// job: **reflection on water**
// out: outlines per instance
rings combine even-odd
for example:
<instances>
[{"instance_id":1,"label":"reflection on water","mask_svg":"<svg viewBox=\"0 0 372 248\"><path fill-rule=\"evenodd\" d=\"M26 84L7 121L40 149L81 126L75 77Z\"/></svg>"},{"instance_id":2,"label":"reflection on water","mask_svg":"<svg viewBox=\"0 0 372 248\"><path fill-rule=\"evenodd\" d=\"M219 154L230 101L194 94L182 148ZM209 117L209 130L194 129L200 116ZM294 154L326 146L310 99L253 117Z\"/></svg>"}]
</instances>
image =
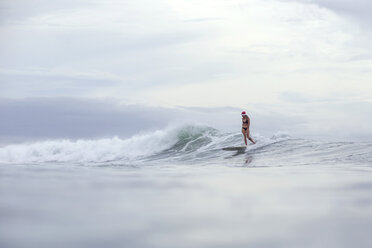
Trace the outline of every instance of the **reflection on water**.
<instances>
[{"instance_id":1,"label":"reflection on water","mask_svg":"<svg viewBox=\"0 0 372 248\"><path fill-rule=\"evenodd\" d=\"M372 189L371 185L372 171L365 167L363 171L308 167L296 168L244 168L213 166L194 167L187 166L134 168L63 166L53 167L8 165L0 167L1 182L0 187L1 192L0 205L1 212L0 233L0 244L4 247L103 247L129 247L133 248L152 247L158 248L189 247L323 247L331 248L350 247L371 247L370 231L372 227L372 205ZM252 163L253 155L236 157L247 164Z\"/></svg>"},{"instance_id":2,"label":"reflection on water","mask_svg":"<svg viewBox=\"0 0 372 248\"><path fill-rule=\"evenodd\" d=\"M249 155L248 155L245 160L245 164L247 165L251 163L252 163L253 159L253 156Z\"/></svg>"},{"instance_id":3,"label":"reflection on water","mask_svg":"<svg viewBox=\"0 0 372 248\"><path fill-rule=\"evenodd\" d=\"M226 157L223 159L229 160L229 164L233 164L235 163L239 164L240 167L241 165L240 158L243 158L244 163L243 161L244 166L246 166L250 164L253 160L253 154L251 154L246 152L246 147L228 147L223 149L223 150L228 151L232 151L233 153L233 154ZM236 159L238 159L237 156L239 156L239 160Z\"/></svg>"}]
</instances>

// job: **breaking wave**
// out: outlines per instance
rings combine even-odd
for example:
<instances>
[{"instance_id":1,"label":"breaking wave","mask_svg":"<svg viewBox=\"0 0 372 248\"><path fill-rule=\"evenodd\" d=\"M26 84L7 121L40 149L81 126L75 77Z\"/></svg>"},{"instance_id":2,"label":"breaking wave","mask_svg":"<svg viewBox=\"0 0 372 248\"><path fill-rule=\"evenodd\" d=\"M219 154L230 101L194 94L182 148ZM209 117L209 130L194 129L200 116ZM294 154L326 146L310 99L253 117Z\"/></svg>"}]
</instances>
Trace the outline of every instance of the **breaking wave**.
<instances>
[{"instance_id":1,"label":"breaking wave","mask_svg":"<svg viewBox=\"0 0 372 248\"><path fill-rule=\"evenodd\" d=\"M118 137L90 140L54 140L25 144L10 145L0 148L0 163L46 163L50 162L95 163L138 164L159 162L163 163L192 162L201 162L226 163L228 158L233 160L242 156L246 158L254 156L260 163L269 166L275 164L305 164L354 163L372 165L372 143L330 142L295 139L288 135L279 133L269 138L258 135L252 137L257 141L257 145L249 145L245 150L231 151L223 151L223 147L240 147L244 144L241 133L224 133L211 127L190 125L180 127L172 128L136 135L130 138L124 139Z\"/></svg>"}]
</instances>

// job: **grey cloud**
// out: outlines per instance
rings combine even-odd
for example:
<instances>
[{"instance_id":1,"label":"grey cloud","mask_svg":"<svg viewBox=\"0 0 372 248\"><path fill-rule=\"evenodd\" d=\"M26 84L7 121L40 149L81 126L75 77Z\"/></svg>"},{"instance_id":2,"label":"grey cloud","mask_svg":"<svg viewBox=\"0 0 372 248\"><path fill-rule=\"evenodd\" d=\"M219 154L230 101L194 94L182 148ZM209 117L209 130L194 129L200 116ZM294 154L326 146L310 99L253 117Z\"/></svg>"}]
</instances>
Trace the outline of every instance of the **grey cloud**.
<instances>
[{"instance_id":1,"label":"grey cloud","mask_svg":"<svg viewBox=\"0 0 372 248\"><path fill-rule=\"evenodd\" d=\"M352 1L348 0L288 0L293 1L300 2L316 4L322 7L329 9L338 13L347 15L354 18L358 20L363 24L366 22L370 24L372 23L372 15L370 14L372 9L372 2L368 0L356 0Z\"/></svg>"},{"instance_id":2,"label":"grey cloud","mask_svg":"<svg viewBox=\"0 0 372 248\"><path fill-rule=\"evenodd\" d=\"M114 6L119 3L123 11L123 20L118 20L113 29L109 24L107 29L97 28L93 26L80 26L78 20L70 26L60 26L52 27L42 23L33 26L26 21L19 23L16 29L12 26L5 26L0 33L8 38L0 40L0 68L11 68L21 70L28 70L32 68L72 68L76 71L105 71L116 75L135 78L135 83L129 86L134 87L141 87L151 84L159 84L185 82L192 82L201 75L207 77L206 73L190 73L192 66L200 67L200 71L215 66L197 59L190 61L189 55L185 50L191 50L193 41L209 35L202 31L179 28L171 25L168 29L162 26L162 22L151 22L151 15L147 16L138 9L139 13L134 20L125 18L126 14L133 15L133 9L127 8L127 1L115 1L111 2L101 1L59 1L39 0L35 1L19 0L0 2L0 9L2 18L11 21L38 15L42 13L50 13L51 19L60 17L54 13L61 10L71 11L73 16L74 9L78 8L83 9L92 5ZM18 78L2 77L2 80L9 80L13 82ZM221 65L214 71L219 71L225 66ZM190 78L182 80L186 74ZM141 20L145 23L136 23ZM195 64L195 60L201 64ZM39 25L44 25L40 29ZM62 78L57 80L66 80Z\"/></svg>"},{"instance_id":3,"label":"grey cloud","mask_svg":"<svg viewBox=\"0 0 372 248\"><path fill-rule=\"evenodd\" d=\"M215 18L209 17L211 18L204 18L188 19L184 20L184 22L204 22L219 21L224 20L224 18L220 18L214 17Z\"/></svg>"},{"instance_id":4,"label":"grey cloud","mask_svg":"<svg viewBox=\"0 0 372 248\"><path fill-rule=\"evenodd\" d=\"M216 107L212 108L208 107L194 107L176 106L179 108L193 111L197 112L206 113L211 113L211 111L227 113L226 112L240 113L239 112L243 110L235 107L226 106L224 107Z\"/></svg>"},{"instance_id":5,"label":"grey cloud","mask_svg":"<svg viewBox=\"0 0 372 248\"><path fill-rule=\"evenodd\" d=\"M113 86L119 84L120 80L118 79L97 75L90 75L62 73L52 73L48 72L42 73L37 73L30 71L32 72L16 73L0 73L0 97L35 96L66 96L64 95L77 96L89 92L90 89L100 89Z\"/></svg>"},{"instance_id":6,"label":"grey cloud","mask_svg":"<svg viewBox=\"0 0 372 248\"><path fill-rule=\"evenodd\" d=\"M280 96L282 101L274 106L262 104L252 105L252 113L255 118L255 124L259 130L264 130L266 135L276 130L287 131L295 137L300 137L324 140L347 141L372 141L372 129L370 124L372 121L372 103L356 98L356 100L346 100L351 97L348 97L336 94L328 97L312 97L300 94L295 97L295 92L288 92L291 94Z\"/></svg>"},{"instance_id":7,"label":"grey cloud","mask_svg":"<svg viewBox=\"0 0 372 248\"><path fill-rule=\"evenodd\" d=\"M354 56L350 58L349 59L348 61L350 62L359 61L357 62L361 61L372 60L372 53L362 53L364 54L359 54ZM370 71L372 71L371 69Z\"/></svg>"},{"instance_id":8,"label":"grey cloud","mask_svg":"<svg viewBox=\"0 0 372 248\"><path fill-rule=\"evenodd\" d=\"M96 137L129 136L142 130L164 127L175 113L173 111L150 107L132 105L126 106L121 106L115 102L103 99L97 100L66 98L33 98L31 99L1 99L0 102L0 139L4 142L17 142L27 140L49 138L92 138Z\"/></svg>"},{"instance_id":9,"label":"grey cloud","mask_svg":"<svg viewBox=\"0 0 372 248\"><path fill-rule=\"evenodd\" d=\"M48 13L55 11L60 11L69 10L69 11L86 6L92 5L96 1L82 0L31 0L33 1L25 0L2 0L0 3L0 24L22 20L38 15Z\"/></svg>"},{"instance_id":10,"label":"grey cloud","mask_svg":"<svg viewBox=\"0 0 372 248\"><path fill-rule=\"evenodd\" d=\"M98 30L86 30L82 29L77 31L66 30L58 31L53 28L48 30L24 30L19 33L15 37L11 36L6 40L0 41L2 48L2 56L0 62L4 67L15 66L30 66L34 67L53 66L59 66L68 63L75 63L79 62L86 65L103 64L102 61L106 61L109 57L110 65L114 63L118 64L121 62L134 64L138 62L145 64L141 59L147 60L156 59L156 62L161 62L159 56L152 57L158 53L161 53L157 50L164 47L168 48L180 44L187 43L201 37L203 34L196 32L191 33L187 32L169 32L150 34L148 33L140 34L113 32ZM162 58L170 55L162 52ZM24 40L28 42L20 42Z\"/></svg>"},{"instance_id":11,"label":"grey cloud","mask_svg":"<svg viewBox=\"0 0 372 248\"><path fill-rule=\"evenodd\" d=\"M32 68L43 68L47 70L54 68L70 68L78 72L91 71L104 71L122 77L133 79L131 83L126 80L126 87L139 88L149 85L193 83L199 80L204 80L234 71L233 66L222 59L216 60L196 57L186 52L187 50L192 51L192 41L205 35L198 32L172 32L149 34L124 34L101 31L61 32L51 31L41 32L23 31L17 39L0 41L0 47L2 55L0 59L0 68L17 68L21 70ZM21 77L8 75L2 77L3 83L12 84ZM54 77L55 81L66 81L62 74L61 78ZM27 43L20 42L27 37ZM28 95L18 95L23 98ZM30 75L33 79L38 76ZM21 86L17 88L22 91ZM38 94L36 96L46 96ZM13 84L12 88L17 87Z\"/></svg>"},{"instance_id":12,"label":"grey cloud","mask_svg":"<svg viewBox=\"0 0 372 248\"><path fill-rule=\"evenodd\" d=\"M310 102L315 99L304 95L297 92L289 91L285 91L287 92L284 92L279 95L279 99L285 101L285 102L298 103L303 103Z\"/></svg>"}]
</instances>

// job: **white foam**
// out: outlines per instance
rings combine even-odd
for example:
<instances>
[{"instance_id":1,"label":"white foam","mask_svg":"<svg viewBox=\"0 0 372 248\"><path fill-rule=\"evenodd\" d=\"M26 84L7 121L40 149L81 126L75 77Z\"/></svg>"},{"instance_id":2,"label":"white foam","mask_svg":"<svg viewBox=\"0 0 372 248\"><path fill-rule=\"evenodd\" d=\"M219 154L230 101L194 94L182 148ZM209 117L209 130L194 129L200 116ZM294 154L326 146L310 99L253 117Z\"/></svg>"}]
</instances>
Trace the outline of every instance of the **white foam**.
<instances>
[{"instance_id":1,"label":"white foam","mask_svg":"<svg viewBox=\"0 0 372 248\"><path fill-rule=\"evenodd\" d=\"M127 139L122 139L118 137L92 140L78 140L74 141L68 140L55 140L26 144L11 145L0 148L0 162L5 163L36 162L101 162L115 160L130 160L138 157L152 154L167 148L171 146L177 142L177 129L166 129L164 130L158 130L151 133L137 135Z\"/></svg>"}]
</instances>

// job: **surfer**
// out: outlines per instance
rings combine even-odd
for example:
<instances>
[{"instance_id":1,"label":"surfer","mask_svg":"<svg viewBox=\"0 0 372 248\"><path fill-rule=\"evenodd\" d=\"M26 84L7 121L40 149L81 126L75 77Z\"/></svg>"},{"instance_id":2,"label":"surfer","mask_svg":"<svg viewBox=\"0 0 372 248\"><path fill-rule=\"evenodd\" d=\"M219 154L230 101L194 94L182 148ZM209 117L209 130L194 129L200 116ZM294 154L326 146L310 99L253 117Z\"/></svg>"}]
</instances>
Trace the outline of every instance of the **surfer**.
<instances>
[{"instance_id":1,"label":"surfer","mask_svg":"<svg viewBox=\"0 0 372 248\"><path fill-rule=\"evenodd\" d=\"M255 141L250 137L250 133L249 129L250 125L250 119L244 110L241 114L242 116L242 132L244 137L245 145L247 145L247 137L254 145L255 143Z\"/></svg>"}]
</instances>

